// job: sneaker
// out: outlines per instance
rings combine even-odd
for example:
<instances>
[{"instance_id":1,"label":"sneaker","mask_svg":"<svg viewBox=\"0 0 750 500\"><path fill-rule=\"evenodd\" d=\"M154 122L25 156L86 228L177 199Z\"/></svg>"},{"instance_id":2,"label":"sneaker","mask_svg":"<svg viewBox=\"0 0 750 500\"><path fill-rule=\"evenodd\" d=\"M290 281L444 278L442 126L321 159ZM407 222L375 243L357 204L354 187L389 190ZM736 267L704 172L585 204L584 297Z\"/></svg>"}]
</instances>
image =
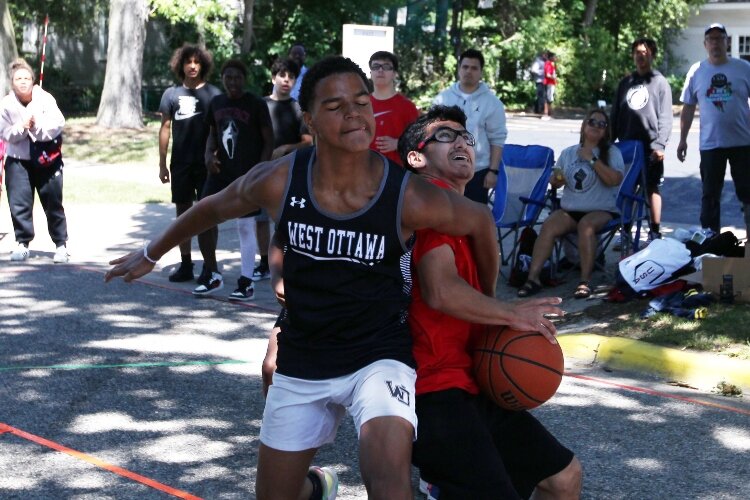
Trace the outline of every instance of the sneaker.
<instances>
[{"instance_id":1,"label":"sneaker","mask_svg":"<svg viewBox=\"0 0 750 500\"><path fill-rule=\"evenodd\" d=\"M439 489L436 485L429 483L420 477L419 482L419 491L426 495L426 500L437 500L439 497Z\"/></svg>"},{"instance_id":2,"label":"sneaker","mask_svg":"<svg viewBox=\"0 0 750 500\"><path fill-rule=\"evenodd\" d=\"M27 259L29 255L29 250L27 244L18 243L17 247L12 251L10 261L23 261Z\"/></svg>"},{"instance_id":3,"label":"sneaker","mask_svg":"<svg viewBox=\"0 0 750 500\"><path fill-rule=\"evenodd\" d=\"M201 273L196 281L198 285L206 285L208 282L211 276L211 272L204 266L202 269Z\"/></svg>"},{"instance_id":4,"label":"sneaker","mask_svg":"<svg viewBox=\"0 0 750 500\"><path fill-rule=\"evenodd\" d=\"M252 281L259 281L271 278L270 277L270 271L268 266L263 264L259 264L259 265L255 267L253 273L252 277Z\"/></svg>"},{"instance_id":5,"label":"sneaker","mask_svg":"<svg viewBox=\"0 0 750 500\"><path fill-rule=\"evenodd\" d=\"M326 467L318 467L314 466L309 468L308 472L316 475L320 480L322 487L322 500L335 500L337 495L338 483L337 473L333 469Z\"/></svg>"},{"instance_id":6,"label":"sneaker","mask_svg":"<svg viewBox=\"0 0 750 500\"><path fill-rule=\"evenodd\" d=\"M53 259L53 263L69 263L69 255L67 249L65 245L60 245L56 250Z\"/></svg>"},{"instance_id":7,"label":"sneaker","mask_svg":"<svg viewBox=\"0 0 750 500\"><path fill-rule=\"evenodd\" d=\"M181 263L178 269L169 275L168 280L171 282L185 282L194 280L194 275L193 271L194 265L193 263L189 263L181 262Z\"/></svg>"},{"instance_id":8,"label":"sneaker","mask_svg":"<svg viewBox=\"0 0 750 500\"><path fill-rule=\"evenodd\" d=\"M210 276L207 280L207 282L201 284L192 291L193 295L200 296L207 296L223 288L223 278L221 274L216 272L211 272Z\"/></svg>"},{"instance_id":9,"label":"sneaker","mask_svg":"<svg viewBox=\"0 0 750 500\"><path fill-rule=\"evenodd\" d=\"M254 288L252 280L242 275L238 280L238 287L228 296L229 300L242 301L248 301L254 299Z\"/></svg>"}]
</instances>

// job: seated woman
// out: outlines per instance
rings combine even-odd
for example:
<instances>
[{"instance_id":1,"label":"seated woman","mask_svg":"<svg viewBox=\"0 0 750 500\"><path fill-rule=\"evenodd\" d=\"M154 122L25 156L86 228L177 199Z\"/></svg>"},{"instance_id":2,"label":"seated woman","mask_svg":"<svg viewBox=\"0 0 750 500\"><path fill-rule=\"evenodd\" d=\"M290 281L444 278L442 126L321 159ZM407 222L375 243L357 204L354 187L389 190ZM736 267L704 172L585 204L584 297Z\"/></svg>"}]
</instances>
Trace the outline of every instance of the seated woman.
<instances>
[{"instance_id":1,"label":"seated woman","mask_svg":"<svg viewBox=\"0 0 750 500\"><path fill-rule=\"evenodd\" d=\"M590 278L593 271L597 241L596 232L613 218L619 216L616 203L619 186L623 178L624 164L620 151L609 143L610 130L608 117L602 110L596 109L588 112L582 123L580 139L580 144L566 148L561 154L556 165L557 172L550 181L553 188L565 187L560 201L561 209L554 211L544 222L534 246L527 282L518 291L518 297L527 297L540 291L542 287L539 278L544 262L551 256L556 239L577 230L580 259L581 277L574 294L575 298L588 298L591 294Z\"/></svg>"}]
</instances>

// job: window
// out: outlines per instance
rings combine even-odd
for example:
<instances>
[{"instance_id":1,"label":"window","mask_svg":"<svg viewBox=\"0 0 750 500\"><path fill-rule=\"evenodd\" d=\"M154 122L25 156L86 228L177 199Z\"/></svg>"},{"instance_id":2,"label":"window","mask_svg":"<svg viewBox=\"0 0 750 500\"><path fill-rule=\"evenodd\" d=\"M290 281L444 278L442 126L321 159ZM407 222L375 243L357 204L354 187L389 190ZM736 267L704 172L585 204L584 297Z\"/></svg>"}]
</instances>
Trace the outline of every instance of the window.
<instances>
[{"instance_id":1,"label":"window","mask_svg":"<svg viewBox=\"0 0 750 500\"><path fill-rule=\"evenodd\" d=\"M750 61L750 36L738 36L738 56L743 59Z\"/></svg>"}]
</instances>

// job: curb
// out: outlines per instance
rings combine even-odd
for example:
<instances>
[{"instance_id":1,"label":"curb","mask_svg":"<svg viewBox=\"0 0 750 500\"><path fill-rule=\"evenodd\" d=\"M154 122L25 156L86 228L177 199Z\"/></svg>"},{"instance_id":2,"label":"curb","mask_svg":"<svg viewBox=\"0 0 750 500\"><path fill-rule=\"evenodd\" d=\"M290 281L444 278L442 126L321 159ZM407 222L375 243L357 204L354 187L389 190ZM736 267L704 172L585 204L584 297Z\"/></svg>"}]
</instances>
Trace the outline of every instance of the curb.
<instances>
[{"instance_id":1,"label":"curb","mask_svg":"<svg viewBox=\"0 0 750 500\"><path fill-rule=\"evenodd\" d=\"M738 386L746 393L750 392L750 361L703 353L690 352L657 346L636 340L591 334L575 334L561 334L558 339L566 358L572 358L589 363L600 363L613 368L653 373L704 390L710 390L716 387L721 381Z\"/></svg>"}]
</instances>

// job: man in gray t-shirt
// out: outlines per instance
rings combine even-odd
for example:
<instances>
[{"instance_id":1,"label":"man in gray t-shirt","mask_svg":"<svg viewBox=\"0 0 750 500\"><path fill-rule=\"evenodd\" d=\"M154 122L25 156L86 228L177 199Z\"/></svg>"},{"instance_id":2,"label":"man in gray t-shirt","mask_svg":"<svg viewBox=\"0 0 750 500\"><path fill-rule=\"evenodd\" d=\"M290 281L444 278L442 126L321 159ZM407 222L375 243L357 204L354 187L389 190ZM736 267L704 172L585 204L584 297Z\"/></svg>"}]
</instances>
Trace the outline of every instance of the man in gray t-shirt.
<instances>
[{"instance_id":1,"label":"man in gray t-shirt","mask_svg":"<svg viewBox=\"0 0 750 500\"><path fill-rule=\"evenodd\" d=\"M693 120L696 106L700 106L700 170L703 187L700 219L702 227L717 232L721 231L720 214L720 201L727 161L730 165L730 171L738 198L743 205L746 226L750 227L750 109L747 104L750 93L750 62L728 57L728 41L726 29L722 24L714 23L706 28L704 42L708 55L706 60L696 63L689 69L680 99L684 104L680 118L681 131L677 154L679 161L685 161L687 149L686 139Z\"/></svg>"}]
</instances>

